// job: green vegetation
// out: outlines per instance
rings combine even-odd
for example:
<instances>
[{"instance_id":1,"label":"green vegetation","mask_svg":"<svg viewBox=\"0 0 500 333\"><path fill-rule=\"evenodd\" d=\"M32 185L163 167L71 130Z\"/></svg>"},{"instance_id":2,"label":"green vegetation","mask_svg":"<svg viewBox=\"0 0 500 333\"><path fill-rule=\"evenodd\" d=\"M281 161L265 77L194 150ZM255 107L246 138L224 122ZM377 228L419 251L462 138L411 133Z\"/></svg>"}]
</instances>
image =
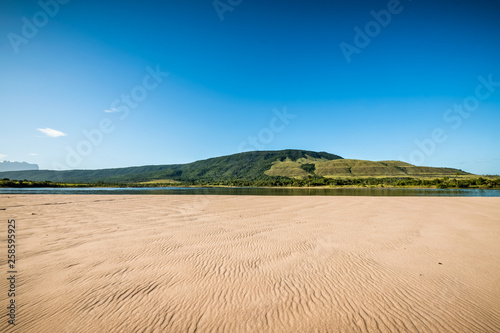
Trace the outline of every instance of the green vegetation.
<instances>
[{"instance_id":1,"label":"green vegetation","mask_svg":"<svg viewBox=\"0 0 500 333\"><path fill-rule=\"evenodd\" d=\"M359 160L347 159L325 160L319 160L306 159L293 162L287 161L276 163L272 168L282 170L284 176L287 172L287 169L301 168L311 175L316 175L329 178L338 177L438 177L451 176L456 174L461 175L468 175L468 173L458 169L444 168L421 167L398 161L382 161L378 162Z\"/></svg>"},{"instance_id":2,"label":"green vegetation","mask_svg":"<svg viewBox=\"0 0 500 333\"><path fill-rule=\"evenodd\" d=\"M316 165L311 163L306 163L308 164L302 164L301 167L302 169L311 174L314 174L316 169Z\"/></svg>"},{"instance_id":3,"label":"green vegetation","mask_svg":"<svg viewBox=\"0 0 500 333\"><path fill-rule=\"evenodd\" d=\"M248 180L223 180L215 181L201 180L177 182L165 181L153 181L136 183L132 182L116 183L105 183L101 182L95 183L78 184L66 183L55 183L48 181L38 182L23 180L0 180L0 187L108 187L150 187L183 186L212 187L216 186L239 187L388 187L437 188L441 189L452 188L464 189L468 188L485 189L500 189L500 177L447 178L437 178L431 179L406 177L402 178L393 177L379 178L370 177L360 178L351 177L347 178L336 178L314 177L310 177L302 179L283 177L269 177L268 179Z\"/></svg>"},{"instance_id":4,"label":"green vegetation","mask_svg":"<svg viewBox=\"0 0 500 333\"><path fill-rule=\"evenodd\" d=\"M4 178L0 183L0 187L47 187L92 186L144 187L165 186L282 186L293 187L314 186L337 187L347 186L352 187L426 187L449 188L499 188L499 177L479 177L457 169L421 167L398 161L383 161L377 162L347 159L329 153L298 150L283 150L281 151L263 151L249 152L214 158L186 164L131 167L114 169L57 171L39 170L0 172L0 178Z\"/></svg>"},{"instance_id":5,"label":"green vegetation","mask_svg":"<svg viewBox=\"0 0 500 333\"><path fill-rule=\"evenodd\" d=\"M24 171L0 172L0 177L6 177L12 179L28 179L35 181L69 182L74 183L94 183L99 182L112 183L145 182L163 179L169 179L179 181L193 181L198 180L213 181L237 179L248 180L269 179L265 172L271 169L274 163L287 160L294 161L301 159L310 159L327 160L342 159L338 156L324 152L317 152L298 150L282 150L280 151L262 151L248 152L208 159L186 164L131 167L125 168L89 170L51 171L52 170Z\"/></svg>"},{"instance_id":6,"label":"green vegetation","mask_svg":"<svg viewBox=\"0 0 500 333\"><path fill-rule=\"evenodd\" d=\"M482 178L469 178L461 179L439 178L430 179L406 177L402 178L395 177L377 178L372 177L358 178L351 177L347 178L339 178L309 177L305 179L301 179L284 177L273 177L272 179L251 181L238 180L210 182L200 180L186 183L186 185L203 186L231 186L244 187L248 186L263 187L272 187L276 186L285 187L377 187L403 187L440 188L459 188L500 189L500 177Z\"/></svg>"},{"instance_id":7,"label":"green vegetation","mask_svg":"<svg viewBox=\"0 0 500 333\"><path fill-rule=\"evenodd\" d=\"M54 183L50 181L46 181L40 182L24 180L11 180L7 178L0 179L0 188L4 187L11 188L17 188L38 187L36 188L45 187L55 187L53 188L62 187L89 187L89 184L84 184L62 183ZM93 184L91 185L97 186L97 184Z\"/></svg>"},{"instance_id":8,"label":"green vegetation","mask_svg":"<svg viewBox=\"0 0 500 333\"><path fill-rule=\"evenodd\" d=\"M305 178L308 176L308 172L301 168L301 165L289 159L285 159L284 161L276 161L270 168L270 169L265 171L264 174L271 177L278 177L299 178Z\"/></svg>"}]
</instances>

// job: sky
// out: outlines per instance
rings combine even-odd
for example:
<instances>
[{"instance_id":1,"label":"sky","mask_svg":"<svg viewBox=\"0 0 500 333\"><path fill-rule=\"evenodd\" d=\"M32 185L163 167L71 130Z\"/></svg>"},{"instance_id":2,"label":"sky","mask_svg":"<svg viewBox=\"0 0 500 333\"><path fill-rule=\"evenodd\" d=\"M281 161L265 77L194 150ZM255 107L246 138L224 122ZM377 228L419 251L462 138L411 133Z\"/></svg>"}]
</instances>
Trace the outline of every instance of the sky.
<instances>
[{"instance_id":1,"label":"sky","mask_svg":"<svg viewBox=\"0 0 500 333\"><path fill-rule=\"evenodd\" d=\"M418 165L456 168L478 174L500 174L500 5L497 1L431 0L372 1L342 0L275 1L253 0L80 1L76 0L2 0L0 6L0 160L35 162L43 169L91 169L190 162L207 158L254 150L300 149L329 152L347 158L373 160L401 160Z\"/></svg>"}]
</instances>

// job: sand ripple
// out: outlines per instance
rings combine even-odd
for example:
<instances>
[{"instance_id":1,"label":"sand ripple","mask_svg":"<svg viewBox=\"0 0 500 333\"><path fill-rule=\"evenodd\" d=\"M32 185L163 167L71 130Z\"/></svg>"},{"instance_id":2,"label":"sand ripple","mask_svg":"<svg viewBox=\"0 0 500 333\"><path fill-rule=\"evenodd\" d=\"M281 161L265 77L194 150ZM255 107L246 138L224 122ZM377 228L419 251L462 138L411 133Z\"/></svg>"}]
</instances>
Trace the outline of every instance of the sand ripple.
<instances>
[{"instance_id":1,"label":"sand ripple","mask_svg":"<svg viewBox=\"0 0 500 333\"><path fill-rule=\"evenodd\" d=\"M89 196L1 195L0 200L1 220L15 218L18 224L18 326L8 326L2 313L1 332L380 332L500 332L500 198L320 197L194 196ZM8 301L6 279L0 279L0 303L5 310ZM6 228L3 229L0 248L6 249ZM2 254L0 262L6 273L6 256Z\"/></svg>"}]
</instances>

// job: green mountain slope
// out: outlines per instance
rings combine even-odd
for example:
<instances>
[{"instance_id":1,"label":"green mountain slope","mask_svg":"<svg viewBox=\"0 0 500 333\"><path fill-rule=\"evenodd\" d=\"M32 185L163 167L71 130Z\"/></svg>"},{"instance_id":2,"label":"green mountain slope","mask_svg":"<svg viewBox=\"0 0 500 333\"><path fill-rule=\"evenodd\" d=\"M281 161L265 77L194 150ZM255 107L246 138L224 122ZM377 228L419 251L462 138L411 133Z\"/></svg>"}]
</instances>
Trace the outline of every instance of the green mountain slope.
<instances>
[{"instance_id":1,"label":"green mountain slope","mask_svg":"<svg viewBox=\"0 0 500 333\"><path fill-rule=\"evenodd\" d=\"M308 158L317 159L330 160L341 159L340 156L335 155L324 152L318 152L298 150L283 150L279 151L263 151L249 152L214 158L187 164L182 167L182 175L178 178L182 180L211 179L240 179L251 180L265 178L265 171L269 170L275 161L283 161L287 159L295 161Z\"/></svg>"},{"instance_id":2,"label":"green mountain slope","mask_svg":"<svg viewBox=\"0 0 500 333\"><path fill-rule=\"evenodd\" d=\"M79 170L61 171L39 170L0 172L0 179L5 178L21 180L62 182L63 183L94 183L98 182L113 183L142 182L166 180L173 180L183 182L203 181L207 183L214 182L236 180L243 180L248 181L273 179L279 177L302 179L322 177L327 178L352 177L440 177L469 174L460 170L448 168L419 167L407 163L396 161L383 161L377 162L347 159L330 153L299 150L281 150L279 151L262 151L248 152L207 159L186 164L147 166L93 170Z\"/></svg>"},{"instance_id":3,"label":"green mountain slope","mask_svg":"<svg viewBox=\"0 0 500 333\"><path fill-rule=\"evenodd\" d=\"M117 182L140 182L164 179L169 179L183 181L206 180L204 181L237 179L242 180L253 180L270 178L264 172L270 169L272 165L278 161L283 161L287 159L295 161L302 159L328 160L341 159L341 157L330 153L299 150L282 150L278 151L262 151L248 152L213 158L194 162L186 164L132 167L111 169L56 171L46 170L10 172L0 172L0 178L19 179L26 179L36 181L69 182L74 183Z\"/></svg>"}]
</instances>

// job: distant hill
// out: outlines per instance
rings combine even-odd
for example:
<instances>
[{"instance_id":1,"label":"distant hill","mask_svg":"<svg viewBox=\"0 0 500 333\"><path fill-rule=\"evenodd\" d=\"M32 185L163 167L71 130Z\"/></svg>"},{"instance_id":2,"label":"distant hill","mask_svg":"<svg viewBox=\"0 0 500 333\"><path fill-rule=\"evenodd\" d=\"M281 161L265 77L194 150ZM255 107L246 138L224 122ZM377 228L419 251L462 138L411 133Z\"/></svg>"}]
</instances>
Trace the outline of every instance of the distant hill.
<instances>
[{"instance_id":1,"label":"distant hill","mask_svg":"<svg viewBox=\"0 0 500 333\"><path fill-rule=\"evenodd\" d=\"M347 159L330 153L299 150L282 150L278 151L254 151L207 159L185 164L146 166L110 169L58 171L44 170L0 172L0 178L19 179L73 183L94 183L98 182L113 183L140 182L168 180L187 182L198 181L213 182L229 180L264 180L279 177L303 179L313 177L333 178L338 177L440 177L469 174L461 170L448 168L421 167L398 161L383 161L377 162Z\"/></svg>"},{"instance_id":2,"label":"distant hill","mask_svg":"<svg viewBox=\"0 0 500 333\"><path fill-rule=\"evenodd\" d=\"M39 170L39 166L36 164L32 164L25 162L5 161L0 161L0 172L7 171L14 171L35 170Z\"/></svg>"}]
</instances>

